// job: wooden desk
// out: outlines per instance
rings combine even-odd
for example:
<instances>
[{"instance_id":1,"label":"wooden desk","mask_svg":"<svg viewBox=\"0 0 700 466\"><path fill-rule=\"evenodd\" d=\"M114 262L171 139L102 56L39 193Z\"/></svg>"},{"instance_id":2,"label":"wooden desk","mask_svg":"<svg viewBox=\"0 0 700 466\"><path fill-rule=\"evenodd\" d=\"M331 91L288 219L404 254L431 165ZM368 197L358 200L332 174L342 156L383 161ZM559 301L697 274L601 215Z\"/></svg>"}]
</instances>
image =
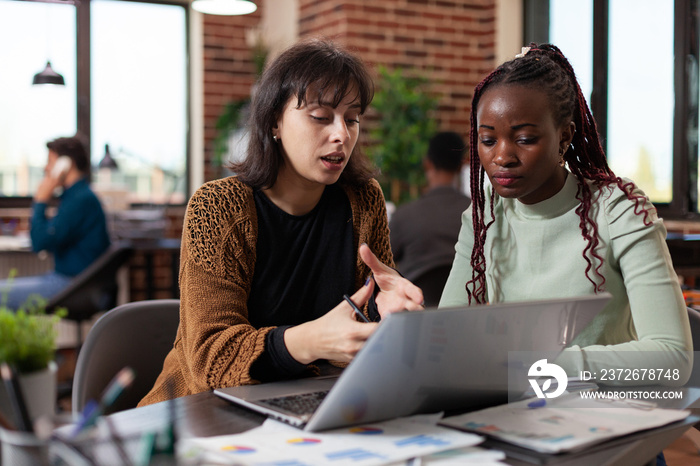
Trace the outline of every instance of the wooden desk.
<instances>
[{"instance_id":1,"label":"wooden desk","mask_svg":"<svg viewBox=\"0 0 700 466\"><path fill-rule=\"evenodd\" d=\"M49 272L53 270L53 259L50 254L43 252L38 254L32 251L30 239L25 236L0 236L0 279L4 279L8 278L10 271L14 269L17 271L16 277L39 275Z\"/></svg>"},{"instance_id":2,"label":"wooden desk","mask_svg":"<svg viewBox=\"0 0 700 466\"><path fill-rule=\"evenodd\" d=\"M52 255L46 254L37 254L30 250L0 251L0 279L4 279L8 278L10 271L16 269L16 277L32 276L41 275L53 271L54 267Z\"/></svg>"},{"instance_id":3,"label":"wooden desk","mask_svg":"<svg viewBox=\"0 0 700 466\"><path fill-rule=\"evenodd\" d=\"M154 259L157 254L164 254L170 257L170 283L169 287L170 295L168 298L179 299L179 288L178 283L179 269L180 247L181 242L180 238L162 238L160 239L149 239L131 240L131 245L136 255L143 255L145 274L145 299L161 298L164 296L156 296L156 281L154 271L156 266Z\"/></svg>"},{"instance_id":4,"label":"wooden desk","mask_svg":"<svg viewBox=\"0 0 700 466\"><path fill-rule=\"evenodd\" d=\"M162 239L132 240L128 242L134 253L130 265L141 278L139 282L141 295L134 299L128 291L129 279L128 275L120 280L120 289L126 290L120 302L125 302L142 299L170 298L179 299L178 277L179 273L180 243L180 238L166 238ZM0 279L6 279L13 268L17 271L16 277L43 275L54 270L53 255L43 251L37 254L31 250L28 238L10 237L0 236ZM169 264L159 269L159 264ZM165 279L162 268L165 267Z\"/></svg>"},{"instance_id":5,"label":"wooden desk","mask_svg":"<svg viewBox=\"0 0 700 466\"><path fill-rule=\"evenodd\" d=\"M623 466L645 465L668 445L678 438L691 426L700 420L698 416L691 416L685 420L675 424L617 439L604 444L588 448L583 452L573 454L551 455L539 454L490 440L481 446L506 451L509 456L504 463L516 466L538 464L578 466L601 465ZM178 434L180 438L201 437L240 433L260 425L266 417L228 403L210 392L198 394L175 399L172 406ZM142 433L161 429L167 420L171 406L167 401L152 405L116 413L109 417L118 432L125 438L137 442ZM138 451L138 444L128 444L128 451ZM700 389L684 389L694 391L692 394L697 400Z\"/></svg>"},{"instance_id":6,"label":"wooden desk","mask_svg":"<svg viewBox=\"0 0 700 466\"><path fill-rule=\"evenodd\" d=\"M680 273L683 271L691 272L694 274L700 273L700 234L688 234L668 233L666 241L670 252L674 267Z\"/></svg>"},{"instance_id":7,"label":"wooden desk","mask_svg":"<svg viewBox=\"0 0 700 466\"><path fill-rule=\"evenodd\" d=\"M683 283L691 288L697 288L700 284L700 234L686 234L670 232L667 235L666 241L676 273L683 279Z\"/></svg>"}]
</instances>

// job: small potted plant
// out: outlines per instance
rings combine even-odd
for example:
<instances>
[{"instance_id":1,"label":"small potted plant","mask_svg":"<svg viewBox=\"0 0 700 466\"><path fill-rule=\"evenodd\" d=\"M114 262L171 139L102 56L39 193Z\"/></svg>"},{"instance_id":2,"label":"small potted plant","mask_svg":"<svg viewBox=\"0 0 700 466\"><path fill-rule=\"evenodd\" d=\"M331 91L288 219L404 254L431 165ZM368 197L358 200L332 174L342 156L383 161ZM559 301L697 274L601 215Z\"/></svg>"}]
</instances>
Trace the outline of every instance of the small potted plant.
<instances>
[{"instance_id":1,"label":"small potted plant","mask_svg":"<svg viewBox=\"0 0 700 466\"><path fill-rule=\"evenodd\" d=\"M10 309L7 305L7 290L0 290L2 293L0 301L0 362L6 362L16 370L29 415L32 420L42 416L55 414L55 409L57 394L56 383L56 365L54 361L56 348L56 334L55 325L65 313L64 309L52 314L46 315L47 300L38 295L33 295L18 309ZM8 395L4 386L0 384L0 409L7 418L12 418ZM15 274L11 272L10 279Z\"/></svg>"}]
</instances>

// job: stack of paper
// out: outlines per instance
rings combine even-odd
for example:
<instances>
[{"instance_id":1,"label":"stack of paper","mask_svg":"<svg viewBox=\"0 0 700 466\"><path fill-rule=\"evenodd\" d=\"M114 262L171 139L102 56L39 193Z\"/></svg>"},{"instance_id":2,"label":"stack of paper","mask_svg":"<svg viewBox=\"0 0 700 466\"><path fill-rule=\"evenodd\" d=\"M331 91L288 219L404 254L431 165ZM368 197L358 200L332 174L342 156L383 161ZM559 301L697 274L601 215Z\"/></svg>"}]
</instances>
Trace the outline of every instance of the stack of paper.
<instances>
[{"instance_id":1,"label":"stack of paper","mask_svg":"<svg viewBox=\"0 0 700 466\"><path fill-rule=\"evenodd\" d=\"M684 419L689 415L690 411L654 408L652 404L610 400L583 399L579 393L570 393L559 397L535 404L532 399L517 402L446 418L441 421L441 425L484 434L529 449L546 453L557 453L576 450L620 436L647 429L658 427ZM541 407L529 408L528 405Z\"/></svg>"},{"instance_id":2,"label":"stack of paper","mask_svg":"<svg viewBox=\"0 0 700 466\"><path fill-rule=\"evenodd\" d=\"M494 450L490 450L478 447L467 447L462 449L449 450L442 452L436 453L420 458L416 465L406 462L406 466L463 466L467 464L471 466L502 466L506 464L500 461L506 458L505 452Z\"/></svg>"},{"instance_id":3,"label":"stack of paper","mask_svg":"<svg viewBox=\"0 0 700 466\"><path fill-rule=\"evenodd\" d=\"M315 433L306 432L268 419L261 427L240 434L183 440L178 453L179 459L183 461L204 461L208 464L231 464L252 465L256 464L297 466L336 465L370 466L390 464L443 451L473 446L483 441L483 437L441 427L435 424L437 417L431 423L420 417L414 422L410 417L388 421Z\"/></svg>"}]
</instances>

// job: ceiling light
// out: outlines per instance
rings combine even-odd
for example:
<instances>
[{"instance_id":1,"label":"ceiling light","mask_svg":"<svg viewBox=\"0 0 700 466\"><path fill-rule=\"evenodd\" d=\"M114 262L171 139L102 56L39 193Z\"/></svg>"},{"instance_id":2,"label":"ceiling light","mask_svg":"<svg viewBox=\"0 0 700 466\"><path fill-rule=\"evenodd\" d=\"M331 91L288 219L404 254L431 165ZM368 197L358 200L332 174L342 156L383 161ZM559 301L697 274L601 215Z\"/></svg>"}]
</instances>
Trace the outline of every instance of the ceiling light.
<instances>
[{"instance_id":1,"label":"ceiling light","mask_svg":"<svg viewBox=\"0 0 700 466\"><path fill-rule=\"evenodd\" d=\"M250 0L194 0L192 3L192 8L197 11L207 14L222 15L243 15L252 13L256 11L257 7L254 1Z\"/></svg>"},{"instance_id":2,"label":"ceiling light","mask_svg":"<svg viewBox=\"0 0 700 466\"><path fill-rule=\"evenodd\" d=\"M52 69L50 61L47 62L45 69L39 73L35 74L33 80L33 85L42 84L48 84L65 85L65 82L63 76L59 74Z\"/></svg>"},{"instance_id":3,"label":"ceiling light","mask_svg":"<svg viewBox=\"0 0 700 466\"><path fill-rule=\"evenodd\" d=\"M118 170L118 166L111 153L109 148L109 144L105 144L105 153L101 161L99 162L98 167L102 169L102 168L114 170Z\"/></svg>"}]
</instances>

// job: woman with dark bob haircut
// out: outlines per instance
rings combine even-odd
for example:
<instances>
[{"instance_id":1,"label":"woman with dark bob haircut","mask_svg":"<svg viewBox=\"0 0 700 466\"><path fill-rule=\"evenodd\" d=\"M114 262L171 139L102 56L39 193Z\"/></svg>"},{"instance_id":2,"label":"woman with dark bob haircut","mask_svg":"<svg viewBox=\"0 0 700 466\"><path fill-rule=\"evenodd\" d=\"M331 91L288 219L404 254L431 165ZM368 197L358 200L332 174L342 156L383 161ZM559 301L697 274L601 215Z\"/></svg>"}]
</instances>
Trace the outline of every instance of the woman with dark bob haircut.
<instances>
[{"instance_id":1,"label":"woman with dark bob haircut","mask_svg":"<svg viewBox=\"0 0 700 466\"><path fill-rule=\"evenodd\" d=\"M190 198L184 224L180 272L180 324L174 345L151 392L141 401L141 405L218 388L318 374L317 362L330 361L341 365L350 361L375 329L380 318L396 311L422 309L422 291L393 270L384 196L357 144L360 119L373 98L373 84L365 65L355 56L331 41L315 39L301 42L284 51L264 72L253 98L249 127L250 141L245 160L230 166L238 175L206 183ZM346 294L364 310L364 323L357 319L351 306L342 298Z\"/></svg>"},{"instance_id":2,"label":"woman with dark bob haircut","mask_svg":"<svg viewBox=\"0 0 700 466\"><path fill-rule=\"evenodd\" d=\"M271 64L262 77L255 94L250 117L250 135L247 158L242 163L232 164L229 168L248 184L257 188L269 187L275 182L282 159L281 148L270 136L290 98L295 97L297 107L307 104L308 90L311 85L316 98L325 97L331 107L337 107L350 91L354 92L356 102L359 106L359 115L364 114L373 97L374 86L365 66L358 58L330 42L313 40L301 43L290 49ZM359 186L369 181L373 174L373 169L357 144L340 176L341 183ZM297 66L302 61L306 66Z\"/></svg>"}]
</instances>

